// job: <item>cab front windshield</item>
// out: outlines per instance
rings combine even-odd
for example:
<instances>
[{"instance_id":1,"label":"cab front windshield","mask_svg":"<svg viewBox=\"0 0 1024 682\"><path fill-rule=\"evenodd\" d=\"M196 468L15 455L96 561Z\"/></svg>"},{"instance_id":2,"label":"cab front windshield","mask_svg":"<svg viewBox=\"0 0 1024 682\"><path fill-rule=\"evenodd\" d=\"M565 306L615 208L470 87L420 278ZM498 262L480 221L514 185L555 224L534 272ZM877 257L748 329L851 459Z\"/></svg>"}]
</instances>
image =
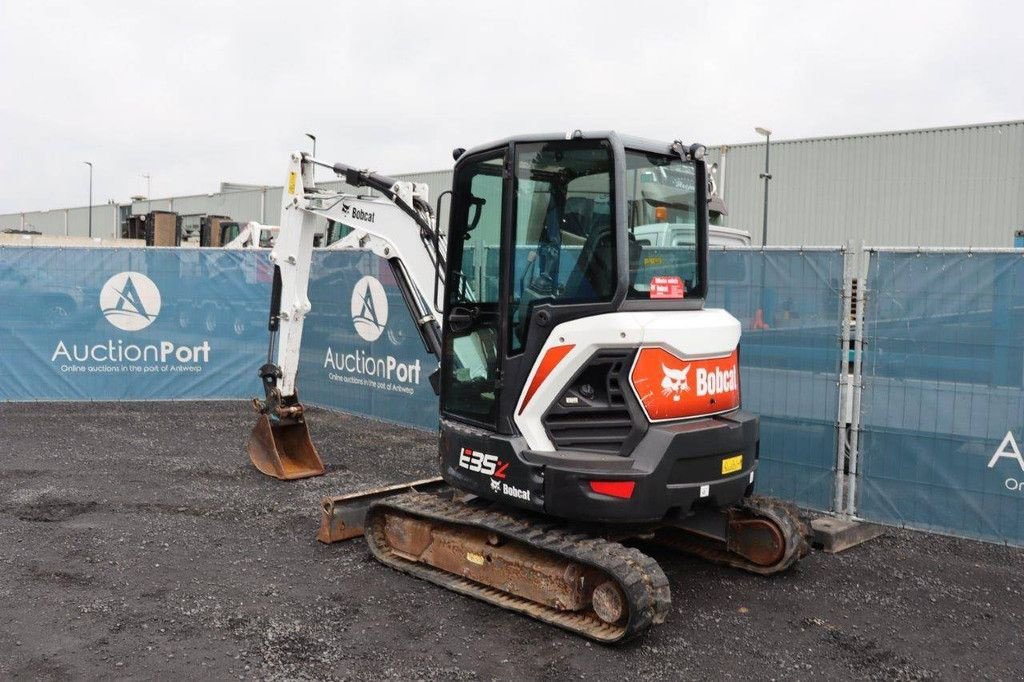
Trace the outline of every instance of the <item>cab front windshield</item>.
<instances>
[{"instance_id":1,"label":"cab front windshield","mask_svg":"<svg viewBox=\"0 0 1024 682\"><path fill-rule=\"evenodd\" d=\"M684 161L678 157L626 149L626 200L630 247L630 298L683 298L696 292L700 287L698 265L698 239L699 218L696 170L693 162Z\"/></svg>"},{"instance_id":2,"label":"cab front windshield","mask_svg":"<svg viewBox=\"0 0 1024 682\"><path fill-rule=\"evenodd\" d=\"M539 303L579 303L611 301L616 287L612 152L608 140L572 140L520 144L516 146L515 174L515 247L511 293L512 318L510 348L513 353L522 349L532 309Z\"/></svg>"}]
</instances>

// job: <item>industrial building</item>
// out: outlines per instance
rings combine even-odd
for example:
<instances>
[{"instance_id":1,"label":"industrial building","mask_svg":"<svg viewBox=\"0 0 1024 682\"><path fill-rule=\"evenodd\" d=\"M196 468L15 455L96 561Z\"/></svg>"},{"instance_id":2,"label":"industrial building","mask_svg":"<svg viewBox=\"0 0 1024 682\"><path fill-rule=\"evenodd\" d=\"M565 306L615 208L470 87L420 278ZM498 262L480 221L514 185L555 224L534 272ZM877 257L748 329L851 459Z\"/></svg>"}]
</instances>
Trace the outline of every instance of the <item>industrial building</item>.
<instances>
[{"instance_id":1,"label":"industrial building","mask_svg":"<svg viewBox=\"0 0 1024 682\"><path fill-rule=\"evenodd\" d=\"M959 126L777 141L771 141L767 243L777 245L835 245L861 241L874 246L918 246L997 247L1024 246L1024 120ZM93 237L116 238L128 217L160 210L178 213L186 230L204 215L228 216L237 221L278 222L282 187L223 184L219 192L94 206L93 211ZM764 204L765 142L712 146L708 156L717 166L717 184L730 212L724 224L750 232L754 244L761 244ZM0 230L28 230L50 235L87 236L88 206L0 215ZM397 178L429 183L432 198L451 187L451 171L398 174ZM324 183L335 188L342 183Z\"/></svg>"}]
</instances>

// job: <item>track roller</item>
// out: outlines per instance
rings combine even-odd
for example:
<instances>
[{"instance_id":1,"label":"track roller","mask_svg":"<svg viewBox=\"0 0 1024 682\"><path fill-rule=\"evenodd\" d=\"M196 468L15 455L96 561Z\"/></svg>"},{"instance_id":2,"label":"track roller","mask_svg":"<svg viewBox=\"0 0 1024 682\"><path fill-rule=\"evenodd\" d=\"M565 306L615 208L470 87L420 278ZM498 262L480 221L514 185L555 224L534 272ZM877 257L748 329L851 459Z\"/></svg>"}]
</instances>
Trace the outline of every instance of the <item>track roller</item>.
<instances>
[{"instance_id":1,"label":"track roller","mask_svg":"<svg viewBox=\"0 0 1024 682\"><path fill-rule=\"evenodd\" d=\"M669 582L656 562L636 549L576 531L552 519L456 502L420 493L409 493L373 503L366 517L365 534L373 555L386 565L458 592L557 626L600 642L611 643L627 640L664 621L670 606Z\"/></svg>"},{"instance_id":2,"label":"track roller","mask_svg":"<svg viewBox=\"0 0 1024 682\"><path fill-rule=\"evenodd\" d=\"M663 527L655 533L654 540L660 544L701 557L712 562L767 576L782 572L792 567L810 551L806 538L807 532L797 515L786 505L762 497L750 497L734 507L724 510L725 532L721 536L680 527Z\"/></svg>"}]
</instances>

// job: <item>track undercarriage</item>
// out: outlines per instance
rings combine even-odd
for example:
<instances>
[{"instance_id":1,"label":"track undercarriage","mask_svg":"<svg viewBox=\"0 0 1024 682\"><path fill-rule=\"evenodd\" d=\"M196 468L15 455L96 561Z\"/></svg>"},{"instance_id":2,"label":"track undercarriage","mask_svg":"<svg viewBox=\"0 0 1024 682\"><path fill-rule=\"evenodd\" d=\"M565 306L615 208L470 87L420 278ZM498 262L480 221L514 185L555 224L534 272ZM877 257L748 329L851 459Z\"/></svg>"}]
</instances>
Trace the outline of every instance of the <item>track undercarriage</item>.
<instances>
[{"instance_id":1,"label":"track undercarriage","mask_svg":"<svg viewBox=\"0 0 1024 682\"><path fill-rule=\"evenodd\" d=\"M750 498L730 509L700 514L679 524L629 527L587 526L510 509L474 497L459 499L414 491L378 499L370 504L362 524L372 554L384 564L465 595L523 614L600 642L615 643L634 637L665 620L671 605L669 583L659 563L626 542L651 542L754 573L770 576L790 568L809 550L797 515L784 506L762 498ZM326 515L320 538L326 540L329 523Z\"/></svg>"}]
</instances>

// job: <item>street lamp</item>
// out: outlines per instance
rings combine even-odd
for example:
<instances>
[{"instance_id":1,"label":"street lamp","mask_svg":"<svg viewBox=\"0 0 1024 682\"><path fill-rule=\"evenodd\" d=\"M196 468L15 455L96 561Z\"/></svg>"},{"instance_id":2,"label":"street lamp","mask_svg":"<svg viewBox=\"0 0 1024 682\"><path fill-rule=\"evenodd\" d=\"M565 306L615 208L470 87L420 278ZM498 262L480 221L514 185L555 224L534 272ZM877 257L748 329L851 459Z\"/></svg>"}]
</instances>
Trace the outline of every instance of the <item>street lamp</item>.
<instances>
[{"instance_id":1,"label":"street lamp","mask_svg":"<svg viewBox=\"0 0 1024 682\"><path fill-rule=\"evenodd\" d=\"M764 199L763 218L762 247L767 245L768 213L768 202L769 182L772 177L769 171L769 159L771 130L761 127L756 127L754 131L765 137L766 141L765 158L765 170L760 176L764 181Z\"/></svg>"},{"instance_id":2,"label":"street lamp","mask_svg":"<svg viewBox=\"0 0 1024 682\"><path fill-rule=\"evenodd\" d=\"M90 239L92 236L92 216L93 194L93 163L89 161L84 161L85 164L89 166L89 196L88 219L88 235Z\"/></svg>"},{"instance_id":3,"label":"street lamp","mask_svg":"<svg viewBox=\"0 0 1024 682\"><path fill-rule=\"evenodd\" d=\"M766 283L765 279L767 266L767 255L763 250L767 244L768 214L768 193L771 176L769 169L769 155L771 130L763 127L755 127L755 132L766 138L765 171L759 175L764 179L764 197L762 239L762 254L760 286L760 306L755 312L755 317L752 328L764 330L769 328L766 318L767 300Z\"/></svg>"},{"instance_id":4,"label":"street lamp","mask_svg":"<svg viewBox=\"0 0 1024 682\"><path fill-rule=\"evenodd\" d=\"M315 159L316 155L316 141L317 139L315 135L311 133L305 133L305 136L312 140L312 155Z\"/></svg>"}]
</instances>

